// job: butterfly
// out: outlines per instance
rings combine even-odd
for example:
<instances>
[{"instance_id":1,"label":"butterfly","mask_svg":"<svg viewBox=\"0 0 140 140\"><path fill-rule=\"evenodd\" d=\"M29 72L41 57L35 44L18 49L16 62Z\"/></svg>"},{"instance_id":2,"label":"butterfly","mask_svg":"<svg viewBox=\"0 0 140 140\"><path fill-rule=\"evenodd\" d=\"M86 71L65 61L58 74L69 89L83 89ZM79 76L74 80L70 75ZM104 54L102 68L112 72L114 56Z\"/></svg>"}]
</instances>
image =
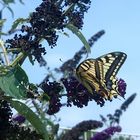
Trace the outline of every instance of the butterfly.
<instances>
[{"instance_id":1,"label":"butterfly","mask_svg":"<svg viewBox=\"0 0 140 140\"><path fill-rule=\"evenodd\" d=\"M77 78L82 85L87 89L89 93L93 94L96 93L100 95L105 99L108 100L112 100L113 97L118 97L116 96L121 95L118 90L118 80L116 77L117 74L119 70L125 61L127 57L127 56L125 53L121 52L112 52L107 54L106 54L95 59L89 59L85 60L81 63L80 63L76 69L76 74Z\"/></svg>"}]
</instances>

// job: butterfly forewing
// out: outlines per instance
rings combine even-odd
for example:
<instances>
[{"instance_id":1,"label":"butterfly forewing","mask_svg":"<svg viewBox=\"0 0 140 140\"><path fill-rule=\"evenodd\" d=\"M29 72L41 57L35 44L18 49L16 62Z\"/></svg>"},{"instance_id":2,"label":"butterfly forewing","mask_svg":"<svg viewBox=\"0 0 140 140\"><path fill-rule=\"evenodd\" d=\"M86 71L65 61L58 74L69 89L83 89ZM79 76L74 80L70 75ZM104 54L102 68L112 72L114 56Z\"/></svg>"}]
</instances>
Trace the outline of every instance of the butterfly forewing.
<instances>
[{"instance_id":1,"label":"butterfly forewing","mask_svg":"<svg viewBox=\"0 0 140 140\"><path fill-rule=\"evenodd\" d=\"M116 75L124 62L126 60L127 56L125 53L119 52L113 52L102 56L98 58L97 59L97 60L102 62L103 64L104 76L106 81L110 80L110 78L112 78L116 77Z\"/></svg>"},{"instance_id":2,"label":"butterfly forewing","mask_svg":"<svg viewBox=\"0 0 140 140\"><path fill-rule=\"evenodd\" d=\"M116 75L123 64L127 57L128 56L124 53L120 52L114 52L110 53L106 55L100 56L102 57L97 58L97 60L102 62L103 64L104 75L105 79L105 83L107 87L114 96L119 94L118 89L118 83L117 85L118 79L117 81Z\"/></svg>"}]
</instances>

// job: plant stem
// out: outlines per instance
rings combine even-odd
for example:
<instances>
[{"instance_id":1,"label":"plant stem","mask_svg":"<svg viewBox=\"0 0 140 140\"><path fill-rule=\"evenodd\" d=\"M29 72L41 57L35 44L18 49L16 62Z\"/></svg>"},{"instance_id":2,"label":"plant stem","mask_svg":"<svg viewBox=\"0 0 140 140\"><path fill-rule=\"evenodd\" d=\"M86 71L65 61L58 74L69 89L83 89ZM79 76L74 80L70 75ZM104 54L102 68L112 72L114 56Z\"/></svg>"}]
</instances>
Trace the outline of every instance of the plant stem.
<instances>
[{"instance_id":1,"label":"plant stem","mask_svg":"<svg viewBox=\"0 0 140 140\"><path fill-rule=\"evenodd\" d=\"M63 15L67 15L67 12L68 14L73 7L74 9L75 4L71 4L68 8L63 14Z\"/></svg>"},{"instance_id":2,"label":"plant stem","mask_svg":"<svg viewBox=\"0 0 140 140\"><path fill-rule=\"evenodd\" d=\"M16 59L9 65L14 66L16 66L19 62L20 64L21 59L23 62L26 58L26 55L22 53L20 53Z\"/></svg>"},{"instance_id":3,"label":"plant stem","mask_svg":"<svg viewBox=\"0 0 140 140\"><path fill-rule=\"evenodd\" d=\"M8 66L10 64L9 61L8 57L6 56L8 56L7 53L7 52L4 46L4 43L1 39L0 41L0 46L2 49L4 56L6 65Z\"/></svg>"}]
</instances>

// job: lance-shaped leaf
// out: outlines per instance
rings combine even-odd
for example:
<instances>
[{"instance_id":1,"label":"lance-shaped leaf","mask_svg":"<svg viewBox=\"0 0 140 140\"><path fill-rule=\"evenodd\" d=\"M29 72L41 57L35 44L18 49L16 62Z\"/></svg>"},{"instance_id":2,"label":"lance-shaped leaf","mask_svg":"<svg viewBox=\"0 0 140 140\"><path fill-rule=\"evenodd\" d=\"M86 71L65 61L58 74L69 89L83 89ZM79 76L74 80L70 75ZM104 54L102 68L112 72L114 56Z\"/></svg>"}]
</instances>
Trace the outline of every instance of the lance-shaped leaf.
<instances>
[{"instance_id":1,"label":"lance-shaped leaf","mask_svg":"<svg viewBox=\"0 0 140 140\"><path fill-rule=\"evenodd\" d=\"M27 88L26 88L28 84L29 83L28 78L26 74L23 69L19 66L16 66L16 67L9 69L8 67L7 69L5 68L7 71L6 70L5 74L0 75L0 88L3 89L1 90L5 92L5 94L18 99L23 99L27 96L26 95ZM3 72L4 74L2 67L1 69L0 67L0 73L2 73Z\"/></svg>"},{"instance_id":2,"label":"lance-shaped leaf","mask_svg":"<svg viewBox=\"0 0 140 140\"><path fill-rule=\"evenodd\" d=\"M14 13L12 9L9 5L6 5L6 7L11 13L12 17L14 17Z\"/></svg>"},{"instance_id":3,"label":"lance-shaped leaf","mask_svg":"<svg viewBox=\"0 0 140 140\"><path fill-rule=\"evenodd\" d=\"M47 132L45 123L43 123L39 117L28 107L23 103L19 101L15 100L8 100L11 104L11 106L15 108L18 112L20 114L24 116L32 125L37 131L37 132L43 136L44 140L49 140L49 137L48 132Z\"/></svg>"},{"instance_id":4,"label":"lance-shaped leaf","mask_svg":"<svg viewBox=\"0 0 140 140\"><path fill-rule=\"evenodd\" d=\"M85 47L88 53L90 53L91 52L90 47L87 41L84 36L79 30L78 28L71 24L68 24L66 27L70 30L76 35L77 35L77 37L81 40Z\"/></svg>"},{"instance_id":5,"label":"lance-shaped leaf","mask_svg":"<svg viewBox=\"0 0 140 140\"><path fill-rule=\"evenodd\" d=\"M23 4L25 3L21 0L18 1L22 4Z\"/></svg>"},{"instance_id":6,"label":"lance-shaped leaf","mask_svg":"<svg viewBox=\"0 0 140 140\"><path fill-rule=\"evenodd\" d=\"M6 21L6 19L0 19L0 26L3 26Z\"/></svg>"},{"instance_id":7,"label":"lance-shaped leaf","mask_svg":"<svg viewBox=\"0 0 140 140\"><path fill-rule=\"evenodd\" d=\"M28 18L23 19L25 18L19 18L15 20L12 26L12 29L10 30L13 30L17 28L17 26L22 24L28 21Z\"/></svg>"},{"instance_id":8,"label":"lance-shaped leaf","mask_svg":"<svg viewBox=\"0 0 140 140\"><path fill-rule=\"evenodd\" d=\"M3 4L7 4L7 5L11 3L14 3L16 1L14 0L1 0L5 3Z\"/></svg>"}]
</instances>

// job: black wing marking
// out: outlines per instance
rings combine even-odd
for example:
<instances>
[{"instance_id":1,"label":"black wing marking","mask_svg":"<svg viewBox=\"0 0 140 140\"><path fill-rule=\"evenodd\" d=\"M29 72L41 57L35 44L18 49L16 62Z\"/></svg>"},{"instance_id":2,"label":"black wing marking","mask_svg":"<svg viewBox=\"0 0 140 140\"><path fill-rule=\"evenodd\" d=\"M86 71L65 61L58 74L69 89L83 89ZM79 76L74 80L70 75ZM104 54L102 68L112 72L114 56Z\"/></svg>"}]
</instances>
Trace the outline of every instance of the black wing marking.
<instances>
[{"instance_id":1,"label":"black wing marking","mask_svg":"<svg viewBox=\"0 0 140 140\"><path fill-rule=\"evenodd\" d=\"M101 61L103 63L104 77L106 81L107 81L115 77L116 77L116 75L121 67L125 61L127 57L127 55L125 53L121 52L112 52L97 58L96 60Z\"/></svg>"}]
</instances>

